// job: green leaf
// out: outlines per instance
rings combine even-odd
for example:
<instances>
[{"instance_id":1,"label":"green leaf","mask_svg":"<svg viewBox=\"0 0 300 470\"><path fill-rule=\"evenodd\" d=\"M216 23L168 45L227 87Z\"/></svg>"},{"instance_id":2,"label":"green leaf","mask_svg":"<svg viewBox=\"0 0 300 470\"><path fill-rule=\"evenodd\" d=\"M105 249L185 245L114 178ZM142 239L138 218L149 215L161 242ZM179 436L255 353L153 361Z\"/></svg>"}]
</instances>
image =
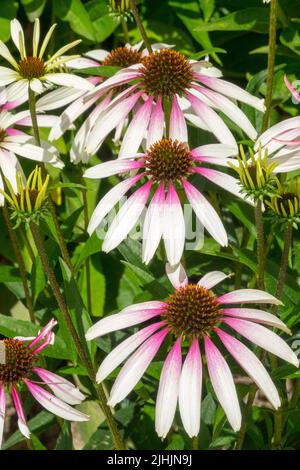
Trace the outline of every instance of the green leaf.
<instances>
[{"instance_id":1,"label":"green leaf","mask_svg":"<svg viewBox=\"0 0 300 470\"><path fill-rule=\"evenodd\" d=\"M112 439L111 434L108 430L104 429L98 429L91 437L88 441L86 445L84 446L83 450L110 450L114 449L114 444Z\"/></svg>"},{"instance_id":2,"label":"green leaf","mask_svg":"<svg viewBox=\"0 0 300 470\"><path fill-rule=\"evenodd\" d=\"M0 268L0 283L13 282L20 282L20 277L19 272L17 269L10 265L1 265Z\"/></svg>"},{"instance_id":3,"label":"green leaf","mask_svg":"<svg viewBox=\"0 0 300 470\"><path fill-rule=\"evenodd\" d=\"M56 445L55 450L73 450L73 441L71 429L71 424L69 421L65 421L62 428L60 435L58 437Z\"/></svg>"},{"instance_id":4,"label":"green leaf","mask_svg":"<svg viewBox=\"0 0 300 470\"><path fill-rule=\"evenodd\" d=\"M36 257L34 262L32 266L31 277L31 285L33 302L34 306L36 302L40 293L42 292L45 287L47 283L47 279L44 270L40 257Z\"/></svg>"},{"instance_id":5,"label":"green leaf","mask_svg":"<svg viewBox=\"0 0 300 470\"><path fill-rule=\"evenodd\" d=\"M174 434L171 436L171 440L166 448L166 450L183 450L185 447L185 443L183 437L179 434Z\"/></svg>"},{"instance_id":6,"label":"green leaf","mask_svg":"<svg viewBox=\"0 0 300 470\"><path fill-rule=\"evenodd\" d=\"M90 281L91 308L90 315L97 317L102 316L104 307L105 297L106 282L105 277L102 272L102 265L100 257L96 255L89 259ZM79 289L82 294L82 298L85 304L88 305L88 296L87 275L87 271L86 267L82 268L78 283Z\"/></svg>"},{"instance_id":7,"label":"green leaf","mask_svg":"<svg viewBox=\"0 0 300 470\"><path fill-rule=\"evenodd\" d=\"M31 432L37 434L42 432L47 429L54 424L55 420L55 416L48 412L43 410L39 413L33 418L28 421L28 426ZM18 444L26 439L20 432L21 431L16 431L6 440L2 446L2 449L5 450L10 448Z\"/></svg>"},{"instance_id":8,"label":"green leaf","mask_svg":"<svg viewBox=\"0 0 300 470\"><path fill-rule=\"evenodd\" d=\"M92 255L101 251L102 242L103 241L98 238L96 233L94 232L80 248L78 249L76 254L77 258L74 259L75 270L78 271L86 260L86 259Z\"/></svg>"},{"instance_id":9,"label":"green leaf","mask_svg":"<svg viewBox=\"0 0 300 470\"><path fill-rule=\"evenodd\" d=\"M39 18L43 12L44 9L46 4L46 0L21 0L21 2L24 8L29 21L33 22L36 18Z\"/></svg>"},{"instance_id":10,"label":"green leaf","mask_svg":"<svg viewBox=\"0 0 300 470\"><path fill-rule=\"evenodd\" d=\"M115 16L110 14L108 3L106 0L89 0L85 5L92 23L95 40L97 42L102 42L112 34L119 24L119 19Z\"/></svg>"},{"instance_id":11,"label":"green leaf","mask_svg":"<svg viewBox=\"0 0 300 470\"><path fill-rule=\"evenodd\" d=\"M37 450L47 450L46 448L38 438L35 434L31 433L30 438L31 436L31 441L34 449Z\"/></svg>"},{"instance_id":12,"label":"green leaf","mask_svg":"<svg viewBox=\"0 0 300 470\"><path fill-rule=\"evenodd\" d=\"M86 75L98 76L103 77L110 77L114 75L122 68L115 66L102 66L100 67L91 67L80 69L80 73Z\"/></svg>"},{"instance_id":13,"label":"green leaf","mask_svg":"<svg viewBox=\"0 0 300 470\"><path fill-rule=\"evenodd\" d=\"M268 30L269 22L269 13L268 9L262 8L247 8L227 15L209 23L203 23L195 29L199 32L220 31L251 31L259 33L266 34Z\"/></svg>"},{"instance_id":14,"label":"green leaf","mask_svg":"<svg viewBox=\"0 0 300 470\"><path fill-rule=\"evenodd\" d=\"M12 19L16 17L18 9L19 6L17 1L6 1L5 4L5 8L3 4L1 9L0 26L0 39L5 42L9 40L10 36L10 22Z\"/></svg>"},{"instance_id":15,"label":"green leaf","mask_svg":"<svg viewBox=\"0 0 300 470\"><path fill-rule=\"evenodd\" d=\"M79 0L53 0L53 9L56 16L62 20L70 23L70 26L74 32L92 41L97 40L94 33L94 29L89 15L83 3Z\"/></svg>"}]
</instances>

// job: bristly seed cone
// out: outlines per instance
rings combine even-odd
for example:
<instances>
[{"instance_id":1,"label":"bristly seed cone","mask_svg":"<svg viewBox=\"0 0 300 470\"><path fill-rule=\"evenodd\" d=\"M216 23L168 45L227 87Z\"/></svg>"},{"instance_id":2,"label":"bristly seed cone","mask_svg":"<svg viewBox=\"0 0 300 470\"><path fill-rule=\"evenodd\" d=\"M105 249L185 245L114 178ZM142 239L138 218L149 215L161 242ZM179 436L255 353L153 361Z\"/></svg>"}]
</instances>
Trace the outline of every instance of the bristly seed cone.
<instances>
[{"instance_id":1,"label":"bristly seed cone","mask_svg":"<svg viewBox=\"0 0 300 470\"><path fill-rule=\"evenodd\" d=\"M148 150L145 159L145 166L153 178L157 181L167 181L171 180L174 181L187 176L190 172L194 164L192 157L187 144L169 139L162 139L151 146Z\"/></svg>"},{"instance_id":2,"label":"bristly seed cone","mask_svg":"<svg viewBox=\"0 0 300 470\"><path fill-rule=\"evenodd\" d=\"M177 94L182 97L186 89L190 88L193 78L193 71L191 66L187 59L183 55L176 51L167 49L162 49L162 50L154 52L142 59L143 68L141 68L143 85L148 95L156 97L171 97Z\"/></svg>"},{"instance_id":3,"label":"bristly seed cone","mask_svg":"<svg viewBox=\"0 0 300 470\"><path fill-rule=\"evenodd\" d=\"M142 58L142 54L136 50L126 47L120 47L111 50L111 51L102 63L102 65L107 66L118 66L124 68L140 63Z\"/></svg>"},{"instance_id":4,"label":"bristly seed cone","mask_svg":"<svg viewBox=\"0 0 300 470\"><path fill-rule=\"evenodd\" d=\"M9 338L3 340L5 348L5 364L0 364L0 382L8 385L21 379L28 378L31 374L34 363L36 359L35 356L23 342L17 339Z\"/></svg>"},{"instance_id":5,"label":"bristly seed cone","mask_svg":"<svg viewBox=\"0 0 300 470\"><path fill-rule=\"evenodd\" d=\"M30 56L26 58L19 61L19 71L22 77L26 79L40 78L40 77L44 76L46 70L44 60L37 57L34 57Z\"/></svg>"},{"instance_id":6,"label":"bristly seed cone","mask_svg":"<svg viewBox=\"0 0 300 470\"><path fill-rule=\"evenodd\" d=\"M203 287L192 284L177 289L174 294L169 296L165 310L162 315L166 323L171 329L172 333L176 336L186 336L190 339L199 338L209 333L222 316L217 299L211 291Z\"/></svg>"}]
</instances>

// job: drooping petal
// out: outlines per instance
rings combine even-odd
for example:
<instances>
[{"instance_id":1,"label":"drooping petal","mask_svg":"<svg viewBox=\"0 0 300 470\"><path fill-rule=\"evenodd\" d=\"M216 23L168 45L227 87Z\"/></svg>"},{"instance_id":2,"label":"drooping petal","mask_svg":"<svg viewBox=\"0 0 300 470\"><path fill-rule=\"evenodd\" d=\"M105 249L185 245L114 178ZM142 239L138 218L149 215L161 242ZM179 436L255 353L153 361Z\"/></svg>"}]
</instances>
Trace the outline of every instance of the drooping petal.
<instances>
[{"instance_id":1,"label":"drooping petal","mask_svg":"<svg viewBox=\"0 0 300 470\"><path fill-rule=\"evenodd\" d=\"M148 207L143 225L143 253L142 255L144 263L148 264L153 257L161 239L163 231L162 223L165 199L165 195L164 182L161 182L159 186L154 194Z\"/></svg>"},{"instance_id":2,"label":"drooping petal","mask_svg":"<svg viewBox=\"0 0 300 470\"><path fill-rule=\"evenodd\" d=\"M150 180L132 194L126 202L124 203L116 216L110 226L102 246L102 250L106 252L110 251L120 244L126 237L137 222L147 202L152 184L152 181Z\"/></svg>"},{"instance_id":3,"label":"drooping petal","mask_svg":"<svg viewBox=\"0 0 300 470\"><path fill-rule=\"evenodd\" d=\"M161 301L157 303L150 303L150 305L147 309L145 303L137 304L126 308L117 314L111 315L102 319L89 328L85 336L87 340L91 340L95 338L100 337L108 333L130 327L131 326L136 325L160 315L164 305Z\"/></svg>"},{"instance_id":4,"label":"drooping petal","mask_svg":"<svg viewBox=\"0 0 300 470\"><path fill-rule=\"evenodd\" d=\"M44 91L44 87L42 83L39 79L33 78L35 79L30 80L29 86L36 94L40 94Z\"/></svg>"},{"instance_id":5,"label":"drooping petal","mask_svg":"<svg viewBox=\"0 0 300 470\"><path fill-rule=\"evenodd\" d=\"M172 265L177 265L180 261L184 249L185 237L185 222L180 200L172 183L169 181L169 189L164 204L163 227L163 238L168 261Z\"/></svg>"},{"instance_id":6,"label":"drooping petal","mask_svg":"<svg viewBox=\"0 0 300 470\"><path fill-rule=\"evenodd\" d=\"M29 344L29 348L32 348L38 343L46 338L48 334L52 332L52 330L57 323L58 322L54 319L51 319L46 325L46 326L41 329L41 330L31 343Z\"/></svg>"},{"instance_id":7,"label":"drooping petal","mask_svg":"<svg viewBox=\"0 0 300 470\"><path fill-rule=\"evenodd\" d=\"M91 235L94 231L101 223L105 217L115 205L126 193L139 179L141 179L142 175L135 175L121 182L112 188L100 201L94 210L89 223L87 231Z\"/></svg>"},{"instance_id":8,"label":"drooping petal","mask_svg":"<svg viewBox=\"0 0 300 470\"><path fill-rule=\"evenodd\" d=\"M57 89L46 94L37 100L36 105L38 111L47 111L59 108L67 105L71 103L87 92L84 90L73 89L72 87L68 87L64 86Z\"/></svg>"},{"instance_id":9,"label":"drooping petal","mask_svg":"<svg viewBox=\"0 0 300 470\"><path fill-rule=\"evenodd\" d=\"M120 150L119 158L126 158L131 155L136 153L138 150L142 141L146 134L146 129L147 129L151 114L153 102L153 98L148 98L146 102L142 105L133 118L125 133Z\"/></svg>"},{"instance_id":10,"label":"drooping petal","mask_svg":"<svg viewBox=\"0 0 300 470\"><path fill-rule=\"evenodd\" d=\"M206 274L198 281L198 285L207 288L205 289L210 289L218 284L227 278L231 276L230 274L228 275L220 271L213 271Z\"/></svg>"},{"instance_id":11,"label":"drooping petal","mask_svg":"<svg viewBox=\"0 0 300 470\"><path fill-rule=\"evenodd\" d=\"M79 404L84 400L85 396L81 393L79 389L70 382L64 378L47 370L38 367L34 367L33 370L44 382L53 392L55 395L63 401L71 405Z\"/></svg>"},{"instance_id":12,"label":"drooping petal","mask_svg":"<svg viewBox=\"0 0 300 470\"><path fill-rule=\"evenodd\" d=\"M88 153L92 154L96 152L105 137L128 115L140 97L142 93L138 92L112 106L108 111L107 111L101 115L99 119L96 122L87 139L86 147Z\"/></svg>"},{"instance_id":13,"label":"drooping petal","mask_svg":"<svg viewBox=\"0 0 300 470\"><path fill-rule=\"evenodd\" d=\"M92 167L86 170L83 176L84 178L99 179L105 178L114 175L119 174L126 173L131 171L142 167L144 163L130 160L113 160L115 161L110 161L99 164Z\"/></svg>"},{"instance_id":14,"label":"drooping petal","mask_svg":"<svg viewBox=\"0 0 300 470\"><path fill-rule=\"evenodd\" d=\"M170 351L164 363L161 373L158 392L157 395L155 413L155 428L157 433L160 437L165 438L171 427L175 414L178 396L182 362L181 347L181 338L179 337Z\"/></svg>"},{"instance_id":15,"label":"drooping petal","mask_svg":"<svg viewBox=\"0 0 300 470\"><path fill-rule=\"evenodd\" d=\"M231 372L224 358L217 348L213 343L208 336L205 336L205 351L209 375L216 395L227 417L230 424L235 432L239 430L241 425L241 413L235 386Z\"/></svg>"},{"instance_id":16,"label":"drooping petal","mask_svg":"<svg viewBox=\"0 0 300 470\"><path fill-rule=\"evenodd\" d=\"M180 413L183 425L187 433L191 438L199 434L200 426L201 403L202 385L202 363L198 339L194 339L186 357L185 361L183 365L180 379L179 392L179 405Z\"/></svg>"},{"instance_id":17,"label":"drooping petal","mask_svg":"<svg viewBox=\"0 0 300 470\"><path fill-rule=\"evenodd\" d=\"M230 326L240 334L259 346L277 356L298 367L299 363L298 358L292 350L283 339L273 332L261 325L250 321L226 317L222 321Z\"/></svg>"},{"instance_id":18,"label":"drooping petal","mask_svg":"<svg viewBox=\"0 0 300 470\"><path fill-rule=\"evenodd\" d=\"M15 408L17 413L18 419L18 426L21 433L28 439L30 438L30 431L27 425L26 420L21 402L17 391L15 387L13 385L11 389L12 393L12 396Z\"/></svg>"},{"instance_id":19,"label":"drooping petal","mask_svg":"<svg viewBox=\"0 0 300 470\"><path fill-rule=\"evenodd\" d=\"M295 89L289 81L286 75L284 77L285 86L286 85L288 89L291 93L294 98L299 102L300 100L300 95Z\"/></svg>"},{"instance_id":20,"label":"drooping petal","mask_svg":"<svg viewBox=\"0 0 300 470\"><path fill-rule=\"evenodd\" d=\"M182 180L183 185L188 199L199 220L215 240L222 246L227 246L228 242L227 234L223 225L217 213L213 207L197 189L186 180Z\"/></svg>"},{"instance_id":21,"label":"drooping petal","mask_svg":"<svg viewBox=\"0 0 300 470\"><path fill-rule=\"evenodd\" d=\"M215 330L228 351L258 386L276 409L280 406L280 400L279 395L275 386L265 368L255 354L244 345L240 341L228 334L218 328L215 329Z\"/></svg>"},{"instance_id":22,"label":"drooping petal","mask_svg":"<svg viewBox=\"0 0 300 470\"><path fill-rule=\"evenodd\" d=\"M226 308L221 310L223 314L235 317L242 318L271 326L280 329L288 334L292 334L291 333L290 329L277 317L271 313L256 309L246 308Z\"/></svg>"},{"instance_id":23,"label":"drooping petal","mask_svg":"<svg viewBox=\"0 0 300 470\"><path fill-rule=\"evenodd\" d=\"M169 132L169 138L174 140L178 140L180 142L188 142L188 135L186 123L183 113L178 103L176 95L174 95L172 101L172 105L170 117Z\"/></svg>"},{"instance_id":24,"label":"drooping petal","mask_svg":"<svg viewBox=\"0 0 300 470\"><path fill-rule=\"evenodd\" d=\"M7 87L7 101L20 100L18 99L23 100L23 99L25 95L27 99L28 93L28 86L29 84L28 80L24 79L19 79L19 80L13 83Z\"/></svg>"},{"instance_id":25,"label":"drooping petal","mask_svg":"<svg viewBox=\"0 0 300 470\"><path fill-rule=\"evenodd\" d=\"M0 40L0 56L1 56L7 60L14 68L18 69L18 65L16 61L11 54L9 50L2 40Z\"/></svg>"},{"instance_id":26,"label":"drooping petal","mask_svg":"<svg viewBox=\"0 0 300 470\"><path fill-rule=\"evenodd\" d=\"M19 51L22 59L27 56L26 55L25 46L24 34L23 29L20 23L17 19L13 19L10 24L11 34L11 38Z\"/></svg>"},{"instance_id":27,"label":"drooping petal","mask_svg":"<svg viewBox=\"0 0 300 470\"><path fill-rule=\"evenodd\" d=\"M144 328L131 336L122 342L109 353L105 358L101 364L98 370L96 377L97 383L101 382L117 367L150 336L162 326L164 325L164 322L158 322Z\"/></svg>"},{"instance_id":28,"label":"drooping petal","mask_svg":"<svg viewBox=\"0 0 300 470\"><path fill-rule=\"evenodd\" d=\"M113 407L122 400L130 393L141 378L156 354L169 331L167 328L156 333L145 342L139 348L127 361L122 368L115 381L110 394L108 404Z\"/></svg>"},{"instance_id":29,"label":"drooping petal","mask_svg":"<svg viewBox=\"0 0 300 470\"><path fill-rule=\"evenodd\" d=\"M10 84L11 83L17 81L15 80L19 80L20 76L19 73L14 70L11 69L6 67L0 66L0 86L5 86Z\"/></svg>"},{"instance_id":30,"label":"drooping petal","mask_svg":"<svg viewBox=\"0 0 300 470\"><path fill-rule=\"evenodd\" d=\"M159 97L156 104L153 109L150 119L149 124L147 136L147 150L153 144L158 141L162 139L163 135L164 127L164 112L162 106L162 101L160 97Z\"/></svg>"},{"instance_id":31,"label":"drooping petal","mask_svg":"<svg viewBox=\"0 0 300 470\"><path fill-rule=\"evenodd\" d=\"M226 125L223 120L219 117L217 113L206 104L194 95L192 93L188 93L188 98L194 110L200 117L204 122L210 130L217 138L221 143L232 146L237 148L235 140L231 132Z\"/></svg>"},{"instance_id":32,"label":"drooping petal","mask_svg":"<svg viewBox=\"0 0 300 470\"><path fill-rule=\"evenodd\" d=\"M28 379L23 379L33 397L38 401L42 407L54 414L64 419L72 421L76 421L81 422L89 420L89 416L77 410L45 390Z\"/></svg>"},{"instance_id":33,"label":"drooping petal","mask_svg":"<svg viewBox=\"0 0 300 470\"><path fill-rule=\"evenodd\" d=\"M252 95L248 92L236 85L226 81L219 78L212 77L208 77L201 75L196 75L199 80L210 88L224 95L234 99L248 104L258 110L264 112L265 110L264 100L256 97Z\"/></svg>"},{"instance_id":34,"label":"drooping petal","mask_svg":"<svg viewBox=\"0 0 300 470\"><path fill-rule=\"evenodd\" d=\"M71 87L81 90L91 90L95 87L94 86L91 82L83 78L73 74L60 72L58 73L47 73L45 76L48 81L57 85L59 85Z\"/></svg>"},{"instance_id":35,"label":"drooping petal","mask_svg":"<svg viewBox=\"0 0 300 470\"><path fill-rule=\"evenodd\" d=\"M258 150L260 146L263 147L272 139L275 137L277 137L282 133L291 130L291 129L300 128L300 116L296 116L298 117L294 117L286 119L274 125L268 129L260 136L258 138L255 144L254 149L254 150Z\"/></svg>"},{"instance_id":36,"label":"drooping petal","mask_svg":"<svg viewBox=\"0 0 300 470\"><path fill-rule=\"evenodd\" d=\"M171 283L175 289L178 289L187 285L188 283L188 278L185 270L181 263L177 265L171 265L168 263L166 263L166 272L169 279Z\"/></svg>"},{"instance_id":37,"label":"drooping petal","mask_svg":"<svg viewBox=\"0 0 300 470\"><path fill-rule=\"evenodd\" d=\"M245 200L245 198L241 191L242 187L238 179L231 176L225 173L215 170L207 168L201 167L194 167L193 169L196 173L200 174L204 177L226 190L238 197Z\"/></svg>"},{"instance_id":38,"label":"drooping petal","mask_svg":"<svg viewBox=\"0 0 300 470\"><path fill-rule=\"evenodd\" d=\"M221 303L227 304L244 303L265 303L278 305L282 305L282 302L274 297L274 296L264 291L259 290L255 289L240 289L227 293L219 297L218 300Z\"/></svg>"},{"instance_id":39,"label":"drooping petal","mask_svg":"<svg viewBox=\"0 0 300 470\"><path fill-rule=\"evenodd\" d=\"M2 446L3 434L4 424L6 408L6 403L4 386L1 383L0 386L0 450Z\"/></svg>"},{"instance_id":40,"label":"drooping petal","mask_svg":"<svg viewBox=\"0 0 300 470\"><path fill-rule=\"evenodd\" d=\"M223 158L232 157L236 157L237 155L236 147L223 144L206 144L208 145L204 145L194 148L191 152L192 156L197 157L218 157Z\"/></svg>"}]
</instances>

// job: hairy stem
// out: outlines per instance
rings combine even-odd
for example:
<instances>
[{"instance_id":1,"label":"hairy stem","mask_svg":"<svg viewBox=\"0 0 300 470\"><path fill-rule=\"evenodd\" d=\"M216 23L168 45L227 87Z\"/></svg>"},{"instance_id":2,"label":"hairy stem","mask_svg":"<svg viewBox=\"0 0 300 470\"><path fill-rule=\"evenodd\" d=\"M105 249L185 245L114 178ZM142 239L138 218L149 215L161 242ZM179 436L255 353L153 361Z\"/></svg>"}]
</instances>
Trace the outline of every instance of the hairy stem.
<instances>
[{"instance_id":1,"label":"hairy stem","mask_svg":"<svg viewBox=\"0 0 300 470\"><path fill-rule=\"evenodd\" d=\"M90 259L88 256L85 262L86 277L87 297L87 306L90 316L92 316L92 298L91 277L91 268ZM84 222L85 232L87 232L87 229L89 221L89 216L88 203L86 191L84 188L82 191L83 206L84 212ZM83 178L82 177L82 181L85 186L85 182Z\"/></svg>"},{"instance_id":2,"label":"hairy stem","mask_svg":"<svg viewBox=\"0 0 300 470\"><path fill-rule=\"evenodd\" d=\"M280 300L283 290L285 283L286 276L288 264L289 254L292 241L292 230L293 228L291 223L286 225L284 235L284 245L281 260L278 276L277 286L276 288L275 297ZM278 308L278 305L273 305L272 309L272 313L275 314Z\"/></svg>"},{"instance_id":3,"label":"hairy stem","mask_svg":"<svg viewBox=\"0 0 300 470\"><path fill-rule=\"evenodd\" d=\"M62 232L60 226L53 201L50 196L49 203L50 211L55 228L59 243L60 248L63 258L71 272L74 277L74 270L64 237ZM36 107L35 94L33 90L29 86L29 108L31 116L32 122L33 132L36 144L36 145L41 146L41 142L40 138L38 125L37 120Z\"/></svg>"},{"instance_id":4,"label":"hairy stem","mask_svg":"<svg viewBox=\"0 0 300 470\"><path fill-rule=\"evenodd\" d=\"M109 428L113 437L116 449L120 450L125 448L123 444L118 430L110 409L106 403L105 393L101 384L99 385L96 384L96 374L95 369L91 361L88 351L85 338L80 338L77 331L74 326L67 306L64 298L61 292L53 270L50 264L38 226L31 222L30 228L46 274L57 303L66 323L75 345L82 363L86 369L89 377L93 385L103 411L106 417Z\"/></svg>"},{"instance_id":5,"label":"hairy stem","mask_svg":"<svg viewBox=\"0 0 300 470\"><path fill-rule=\"evenodd\" d=\"M276 49L276 36L277 14L277 0L271 0L270 10L269 31L269 48L268 55L267 78L267 88L266 97L265 101L266 109L264 116L263 115L262 132L264 132L268 128L270 113L272 98L273 89L274 73L274 69Z\"/></svg>"},{"instance_id":6,"label":"hairy stem","mask_svg":"<svg viewBox=\"0 0 300 470\"><path fill-rule=\"evenodd\" d=\"M126 44L129 44L129 35L127 23L126 19L122 16L121 15L120 23L121 21L122 31L123 29L124 40Z\"/></svg>"},{"instance_id":7,"label":"hairy stem","mask_svg":"<svg viewBox=\"0 0 300 470\"><path fill-rule=\"evenodd\" d=\"M257 280L257 284L259 289L264 290L265 288L264 274L265 266L265 251L264 232L264 228L262 212L262 203L259 199L255 208L255 219L257 235L257 261L258 267Z\"/></svg>"},{"instance_id":8,"label":"hairy stem","mask_svg":"<svg viewBox=\"0 0 300 470\"><path fill-rule=\"evenodd\" d=\"M138 28L139 30L145 45L149 53L152 53L153 51L148 37L140 17L137 9L135 0L130 0L130 4L131 10Z\"/></svg>"},{"instance_id":9,"label":"hairy stem","mask_svg":"<svg viewBox=\"0 0 300 470\"><path fill-rule=\"evenodd\" d=\"M5 222L7 226L9 236L18 265L20 275L22 283L24 289L26 306L28 310L31 322L35 324L35 316L33 304L29 287L27 279L26 272L25 264L23 258L17 238L11 223L6 204L3 207L3 214Z\"/></svg>"}]
</instances>

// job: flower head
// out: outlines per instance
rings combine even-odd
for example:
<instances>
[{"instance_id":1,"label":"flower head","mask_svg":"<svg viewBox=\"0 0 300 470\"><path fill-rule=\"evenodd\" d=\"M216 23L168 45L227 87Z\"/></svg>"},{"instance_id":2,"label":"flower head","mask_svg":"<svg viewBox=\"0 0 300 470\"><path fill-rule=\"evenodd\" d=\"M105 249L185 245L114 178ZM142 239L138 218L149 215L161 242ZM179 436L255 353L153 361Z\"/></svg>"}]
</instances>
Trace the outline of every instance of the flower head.
<instances>
[{"instance_id":1,"label":"flower head","mask_svg":"<svg viewBox=\"0 0 300 470\"><path fill-rule=\"evenodd\" d=\"M104 82L96 86L94 91L86 97L92 96L100 91L109 90L114 91L114 98L106 109L97 118L86 135L86 150L88 154L94 154L100 147L105 137L133 112L133 117L125 135L125 140L131 144L121 148L121 155L128 155L136 153L140 145L150 128L161 125L160 119L157 115L157 107L170 107L171 119L178 118L182 123L182 131L187 138L186 119L198 127L212 132L221 143L236 147L236 142L232 134L224 122L214 110L221 111L240 127L250 138L255 139L257 134L251 123L236 105L232 99L243 101L263 112L264 108L263 101L253 96L235 85L220 79L221 73L207 61L194 61L186 59L184 55L172 49L161 48L144 56L138 64L125 68ZM145 108L150 112L144 113Z\"/></svg>"},{"instance_id":2,"label":"flower head","mask_svg":"<svg viewBox=\"0 0 300 470\"><path fill-rule=\"evenodd\" d=\"M87 421L89 417L69 405L75 405L81 403L85 396L72 383L61 377L45 369L38 366L39 353L54 341L54 334L52 331L57 322L52 319L38 334L36 337L30 338L23 337L7 338L0 341L0 347L2 352L0 364L0 447L1 447L6 407L6 401L5 394L9 392L12 396L14 404L18 417L18 424L20 431L26 438L30 438L30 431L27 425L21 400L20 393L24 385L39 404L52 413L64 419L72 421ZM48 387L54 394L54 395L47 391ZM41 387L38 383L44 385L46 388Z\"/></svg>"},{"instance_id":3,"label":"flower head","mask_svg":"<svg viewBox=\"0 0 300 470\"><path fill-rule=\"evenodd\" d=\"M9 101L21 98L25 95L27 97L29 86L35 93L39 94L53 84L61 86L62 85L85 90L90 90L94 87L90 82L73 74L67 73L63 71L63 66L70 60L79 56L65 56L64 54L70 49L78 44L82 40L76 40L60 49L47 60L44 57L45 51L55 28L56 24L52 25L40 46L40 24L39 19L35 19L33 32L32 55L28 54L26 46L24 33L21 25L17 19L11 20L11 37L20 54L20 59L16 60L12 55L6 45L0 40L0 55L9 62L12 68L4 67L0 66L1 75L0 86L8 86L7 91L7 96Z\"/></svg>"},{"instance_id":4,"label":"flower head","mask_svg":"<svg viewBox=\"0 0 300 470\"><path fill-rule=\"evenodd\" d=\"M180 121L174 121L171 125L172 131L171 135L175 138L155 140L161 136L162 127L156 127L150 130L148 137L148 150L143 154L132 155L132 158L120 159L96 165L85 172L84 176L90 178L102 178L117 174L122 174L133 171L135 174L124 180L108 192L99 203L91 218L88 229L90 234L98 227L109 212L126 193L133 188L136 183L144 182L129 198L122 207L110 226L103 244L103 250L108 252L117 246L128 234L137 222L149 198L151 199L146 215L143 228L143 260L147 263L151 260L162 237L163 237L169 263L173 265L180 261L184 247L185 237L185 221L179 194L186 195L187 199L199 220L211 235L223 246L227 246L227 235L224 227L216 211L195 186L187 180L193 175L199 175L206 179L211 181L237 196L241 197L240 188L237 180L228 174L205 167L206 163L227 166L231 156L235 156L235 148L221 144L206 145L190 150L186 142L176 139L182 135L180 129ZM159 106L156 112L162 115L162 110Z\"/></svg>"},{"instance_id":5,"label":"flower head","mask_svg":"<svg viewBox=\"0 0 300 470\"><path fill-rule=\"evenodd\" d=\"M17 194L14 190L8 179L4 178L8 189L8 193L3 192L0 188L0 193L2 193L9 203L12 214L11 218L16 220L16 228L24 221L26 225L32 222L37 223L47 210L47 191L50 178L48 174L43 181L41 167L36 167L34 171L30 175L26 183L24 183L23 175L18 171L16 175Z\"/></svg>"},{"instance_id":6,"label":"flower head","mask_svg":"<svg viewBox=\"0 0 300 470\"><path fill-rule=\"evenodd\" d=\"M272 326L289 333L288 329L280 319L270 313L254 308L233 308L229 305L244 304L280 304L278 300L268 293L253 289L241 289L219 296L211 289L227 277L224 273L216 271L208 273L201 278L197 284L189 284L185 271L181 265L172 268L167 265L167 273L175 290L165 302L152 301L130 306L119 313L102 319L89 329L86 335L88 340L122 329L148 321L152 323L126 339L110 352L101 364L97 374L97 380L102 381L116 368L127 359L116 379L110 393L108 404L114 406L125 398L140 380L162 344L167 337L174 342L163 365L156 402L156 430L159 436L166 437L174 418L178 400L182 422L189 436L195 436L199 434L201 403L202 379L202 362L200 346L204 353L210 379L216 395L234 431L239 430L241 423L241 413L233 378L228 365L216 342L220 343L246 372L264 393L276 410L280 405L280 400L277 390L263 365L252 351L232 335L235 332L255 344L298 367L299 363L297 357L282 338L263 325ZM182 348L186 357L182 366Z\"/></svg>"},{"instance_id":7,"label":"flower head","mask_svg":"<svg viewBox=\"0 0 300 470\"><path fill-rule=\"evenodd\" d=\"M286 183L281 184L277 179L278 190L277 188L277 194L273 196L270 200L265 201L266 205L277 215L282 222L287 223L285 222L292 223L297 229L297 226L300 222L300 179L299 177Z\"/></svg>"},{"instance_id":8,"label":"flower head","mask_svg":"<svg viewBox=\"0 0 300 470\"><path fill-rule=\"evenodd\" d=\"M59 168L63 168L63 162L59 159L57 149L46 142L42 141L42 147L35 146L33 137L17 128L16 126L31 126L31 120L29 111L24 111L14 114L6 110L0 110L0 189L4 191L3 177L7 179L16 194L18 192L17 183L17 172L23 173L22 168L17 158L19 156L35 161L49 163L54 166ZM38 122L40 127L48 127L53 121L51 116L38 116ZM0 193L0 205L4 204L4 197Z\"/></svg>"},{"instance_id":9,"label":"flower head","mask_svg":"<svg viewBox=\"0 0 300 470\"><path fill-rule=\"evenodd\" d=\"M124 15L123 14L128 12L129 10L130 12L130 0L109 0L109 2L110 8L113 13L120 14Z\"/></svg>"}]
</instances>

